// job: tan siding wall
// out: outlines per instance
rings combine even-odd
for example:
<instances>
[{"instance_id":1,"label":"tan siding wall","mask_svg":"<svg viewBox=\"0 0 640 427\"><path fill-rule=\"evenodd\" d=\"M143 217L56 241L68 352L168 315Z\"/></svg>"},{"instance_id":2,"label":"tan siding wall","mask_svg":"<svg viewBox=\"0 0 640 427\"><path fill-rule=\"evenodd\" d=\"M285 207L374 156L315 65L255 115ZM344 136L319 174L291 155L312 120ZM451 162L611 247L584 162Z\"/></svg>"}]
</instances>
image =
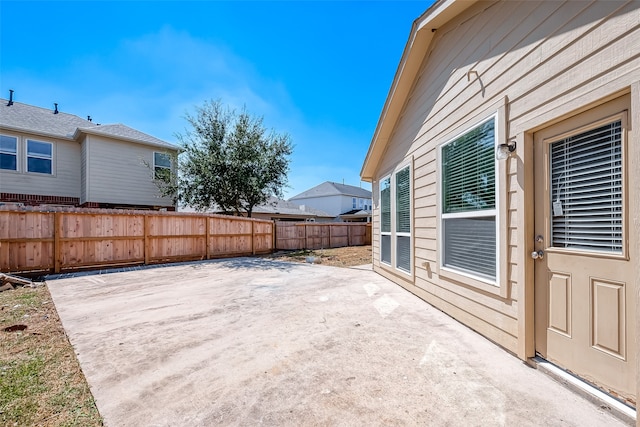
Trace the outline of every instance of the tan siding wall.
<instances>
[{"instance_id":1,"label":"tan siding wall","mask_svg":"<svg viewBox=\"0 0 640 427\"><path fill-rule=\"evenodd\" d=\"M534 196L524 194L519 178L523 167L515 156L507 161L506 203L499 215L506 215L507 227L504 262L508 262L508 299L439 277L437 265L438 210L437 189L437 147L495 111L493 107L507 96L508 134L521 142L523 133L626 89L640 77L640 3L598 2L480 2L437 30L424 62L376 173L376 181L409 156L414 157L414 208L415 286L408 287L426 300L514 352L518 351L518 305L516 301L524 262L527 245L519 228L524 212L517 212L523 201ZM373 233L374 259L379 258L379 211L377 188L374 184L375 205ZM383 272L378 263L374 262L377 270Z\"/></svg>"},{"instance_id":2,"label":"tan siding wall","mask_svg":"<svg viewBox=\"0 0 640 427\"><path fill-rule=\"evenodd\" d=\"M68 197L80 197L80 183L81 179L80 172L81 148L77 142L54 139L22 133L0 131L3 134L18 137L18 172L0 170L0 192L12 193L57 196ZM26 172L26 139L53 143L53 175Z\"/></svg>"},{"instance_id":3,"label":"tan siding wall","mask_svg":"<svg viewBox=\"0 0 640 427\"><path fill-rule=\"evenodd\" d=\"M160 198L158 190L152 179L153 155L154 151L162 152L162 149L143 145L117 141L92 135L87 137L89 154L88 163L88 186L87 202L163 206L171 206L171 200L167 198ZM144 162L148 163L152 168L147 167Z\"/></svg>"}]
</instances>

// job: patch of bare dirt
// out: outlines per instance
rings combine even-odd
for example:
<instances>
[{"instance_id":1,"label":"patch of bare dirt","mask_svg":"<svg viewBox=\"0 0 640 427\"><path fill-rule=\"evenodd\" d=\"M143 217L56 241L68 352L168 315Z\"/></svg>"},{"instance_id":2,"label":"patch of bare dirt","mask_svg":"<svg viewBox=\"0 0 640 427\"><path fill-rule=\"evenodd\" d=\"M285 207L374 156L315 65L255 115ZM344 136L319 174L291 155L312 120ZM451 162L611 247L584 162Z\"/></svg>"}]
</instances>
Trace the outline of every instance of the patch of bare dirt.
<instances>
[{"instance_id":1,"label":"patch of bare dirt","mask_svg":"<svg viewBox=\"0 0 640 427\"><path fill-rule=\"evenodd\" d=\"M370 244L366 246L356 246L314 250L282 251L266 256L269 258L282 261L291 261L295 262L320 264L341 267L350 267L372 263L372 249Z\"/></svg>"}]
</instances>

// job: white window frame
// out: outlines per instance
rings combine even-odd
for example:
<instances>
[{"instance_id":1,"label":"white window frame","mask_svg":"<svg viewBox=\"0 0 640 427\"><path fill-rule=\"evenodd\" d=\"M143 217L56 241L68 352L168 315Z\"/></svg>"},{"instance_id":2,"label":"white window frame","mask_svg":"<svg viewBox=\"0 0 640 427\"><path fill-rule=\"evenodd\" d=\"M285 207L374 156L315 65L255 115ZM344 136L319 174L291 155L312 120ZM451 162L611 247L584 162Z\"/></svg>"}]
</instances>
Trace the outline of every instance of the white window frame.
<instances>
[{"instance_id":1,"label":"white window frame","mask_svg":"<svg viewBox=\"0 0 640 427\"><path fill-rule=\"evenodd\" d=\"M395 258L393 263L395 270L411 275L413 270L413 241L412 237L413 223L413 185L412 180L413 176L413 172L410 164L406 164L394 171L392 182L392 217L394 220L392 224L392 230L394 234L393 240L395 252ZM397 230L397 218L398 214L397 197L397 175L408 168L409 176L409 232L401 232ZM409 237L409 270L406 270L398 266L398 243L397 245L398 237Z\"/></svg>"},{"instance_id":2,"label":"white window frame","mask_svg":"<svg viewBox=\"0 0 640 427\"><path fill-rule=\"evenodd\" d=\"M1 134L0 136L9 138L13 138L15 140L16 146L15 152L3 151L0 147L0 154L11 155L15 156L15 160L16 168L14 169L0 169L0 171L7 172L20 172L20 140L17 136L6 134Z\"/></svg>"},{"instance_id":3,"label":"white window frame","mask_svg":"<svg viewBox=\"0 0 640 427\"><path fill-rule=\"evenodd\" d=\"M409 158L401 163L394 169L383 176L378 182L378 193L380 200L380 212L379 216L380 224L380 249L379 258L382 266L410 279L413 278L415 268L414 263L414 214L413 210L414 202L413 198L414 180L413 158ZM397 232L397 212L396 190L397 174L408 168L409 172L409 201L410 223L409 232ZM390 232L382 232L382 183L389 178L390 186ZM410 249L409 260L409 271L398 267L397 246L397 241L398 237L409 237L409 245ZM389 236L390 240L390 263L382 261L382 236Z\"/></svg>"},{"instance_id":4,"label":"white window frame","mask_svg":"<svg viewBox=\"0 0 640 427\"><path fill-rule=\"evenodd\" d=\"M495 181L495 208L461 213L444 213L443 192L443 149L449 144L480 126L492 120L494 121L494 150L502 142L501 131L503 126L497 112L473 124L452 138L441 144L438 148L438 212L439 216L438 221L439 260L438 265L440 274L452 273L452 278L458 279L459 277L472 279L485 289L482 285L490 285L490 288L497 289L501 288L502 281L501 272L501 259L503 243L501 239L502 218L501 218L503 199L501 192L502 186L502 167L500 162L493 156ZM495 280L465 270L444 266L445 245L444 238L444 223L446 219L489 217L491 216L495 218L496 265Z\"/></svg>"},{"instance_id":5,"label":"white window frame","mask_svg":"<svg viewBox=\"0 0 640 427\"><path fill-rule=\"evenodd\" d=\"M157 168L164 169L168 169L171 175L173 168L173 161L170 154L166 152L155 152L154 150L153 157L153 173L154 179L161 179L156 176ZM156 164L156 155L166 156L169 160L169 166L160 165Z\"/></svg>"},{"instance_id":6,"label":"white window frame","mask_svg":"<svg viewBox=\"0 0 640 427\"><path fill-rule=\"evenodd\" d=\"M51 176L55 175L55 163L54 165L55 148L54 144L51 142L33 139L26 139L25 144L24 171L27 173L32 174L47 175ZM51 173L32 171L29 170L29 158L37 159L46 160L50 161L51 165ZM39 154L31 155L29 153L29 143L31 142L50 145L51 149L51 155L49 156Z\"/></svg>"},{"instance_id":7,"label":"white window frame","mask_svg":"<svg viewBox=\"0 0 640 427\"><path fill-rule=\"evenodd\" d=\"M392 192L393 194L392 185L391 174L389 174L380 179L379 184L380 208L380 255L379 253L381 263L390 267L393 265L393 239L392 235L393 225L393 203ZM389 203L390 227L389 231L383 231L382 222L382 183L388 179L389 181ZM389 236L390 244L390 257L389 262L383 261L382 256L382 236Z\"/></svg>"}]
</instances>

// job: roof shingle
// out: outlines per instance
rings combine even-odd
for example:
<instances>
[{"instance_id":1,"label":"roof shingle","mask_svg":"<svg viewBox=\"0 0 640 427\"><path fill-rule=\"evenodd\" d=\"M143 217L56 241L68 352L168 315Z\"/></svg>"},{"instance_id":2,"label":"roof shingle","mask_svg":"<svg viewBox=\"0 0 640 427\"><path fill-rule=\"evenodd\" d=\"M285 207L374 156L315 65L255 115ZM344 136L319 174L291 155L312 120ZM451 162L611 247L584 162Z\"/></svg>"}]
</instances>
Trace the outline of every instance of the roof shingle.
<instances>
[{"instance_id":1,"label":"roof shingle","mask_svg":"<svg viewBox=\"0 0 640 427\"><path fill-rule=\"evenodd\" d=\"M56 114L54 110L30 105L14 101L12 105L8 106L8 100L0 98L0 126L9 129L71 140L76 140L81 133L95 134L102 135L118 139L125 139L135 142L165 147L169 149L177 149L174 145L129 127L122 124L114 124L100 125L72 114L65 113L60 111Z\"/></svg>"},{"instance_id":2,"label":"roof shingle","mask_svg":"<svg viewBox=\"0 0 640 427\"><path fill-rule=\"evenodd\" d=\"M354 186L327 181L290 198L289 200L296 200L309 198L342 195L364 198L371 198L372 194L371 191Z\"/></svg>"}]
</instances>

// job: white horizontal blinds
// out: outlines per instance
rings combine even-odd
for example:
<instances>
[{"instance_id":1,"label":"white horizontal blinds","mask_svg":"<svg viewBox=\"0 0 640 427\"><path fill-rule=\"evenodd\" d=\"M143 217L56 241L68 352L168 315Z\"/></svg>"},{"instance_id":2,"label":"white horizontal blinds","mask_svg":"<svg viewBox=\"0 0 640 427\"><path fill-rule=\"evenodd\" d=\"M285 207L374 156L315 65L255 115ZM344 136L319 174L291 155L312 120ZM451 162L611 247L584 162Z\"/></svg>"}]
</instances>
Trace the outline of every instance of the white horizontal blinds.
<instances>
[{"instance_id":1,"label":"white horizontal blinds","mask_svg":"<svg viewBox=\"0 0 640 427\"><path fill-rule=\"evenodd\" d=\"M495 119L492 118L467 132L449 143L442 148L442 208L443 266L489 280L495 281L497 276L496 184L495 147Z\"/></svg>"},{"instance_id":2,"label":"white horizontal blinds","mask_svg":"<svg viewBox=\"0 0 640 427\"><path fill-rule=\"evenodd\" d=\"M388 233L387 235L382 235L381 238L381 261L385 263L390 264L391 262L391 237Z\"/></svg>"},{"instance_id":3,"label":"white horizontal blinds","mask_svg":"<svg viewBox=\"0 0 640 427\"><path fill-rule=\"evenodd\" d=\"M478 218L453 218L445 220L444 225L445 252L444 256L445 266L454 267L467 273L476 274L483 277L495 279L496 271L496 222L494 217L480 217Z\"/></svg>"},{"instance_id":4,"label":"white horizontal blinds","mask_svg":"<svg viewBox=\"0 0 640 427\"><path fill-rule=\"evenodd\" d=\"M391 264L391 234L390 236L391 228L391 178L387 177L381 181L380 185L381 227L381 261L388 264Z\"/></svg>"},{"instance_id":5,"label":"white horizontal blinds","mask_svg":"<svg viewBox=\"0 0 640 427\"><path fill-rule=\"evenodd\" d=\"M623 198L622 189L622 124L620 120L565 139L551 144L551 166L552 246L613 253L622 253L623 238L622 221Z\"/></svg>"},{"instance_id":6,"label":"white horizontal blinds","mask_svg":"<svg viewBox=\"0 0 640 427\"><path fill-rule=\"evenodd\" d=\"M396 268L404 271L410 273L411 269L411 236L396 236Z\"/></svg>"},{"instance_id":7,"label":"white horizontal blinds","mask_svg":"<svg viewBox=\"0 0 640 427\"><path fill-rule=\"evenodd\" d=\"M443 172L442 176L445 190L443 194L443 213L448 213L486 209L495 209L495 159L494 155L495 143L494 120L490 120L473 129L445 146L442 151L443 157Z\"/></svg>"},{"instance_id":8,"label":"white horizontal blinds","mask_svg":"<svg viewBox=\"0 0 640 427\"><path fill-rule=\"evenodd\" d=\"M410 231L411 233L411 204L410 199L411 195L410 170L408 166L395 174L395 195L396 203L395 207L396 217L396 268L410 272L411 258Z\"/></svg>"}]
</instances>

